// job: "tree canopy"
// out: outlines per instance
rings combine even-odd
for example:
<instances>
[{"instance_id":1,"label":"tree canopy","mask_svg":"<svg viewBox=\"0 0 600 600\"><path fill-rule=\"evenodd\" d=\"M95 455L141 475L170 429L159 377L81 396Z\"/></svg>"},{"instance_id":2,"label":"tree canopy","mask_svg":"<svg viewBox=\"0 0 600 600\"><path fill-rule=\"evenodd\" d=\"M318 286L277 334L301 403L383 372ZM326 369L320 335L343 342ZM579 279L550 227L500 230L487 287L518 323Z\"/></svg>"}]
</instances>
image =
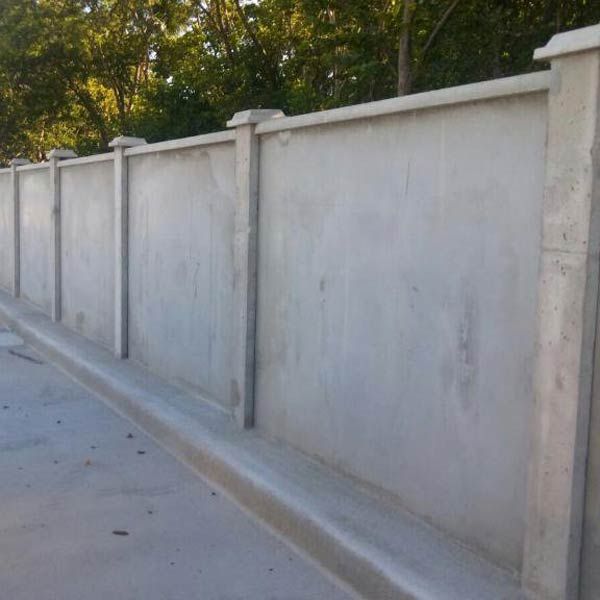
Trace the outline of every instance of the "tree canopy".
<instances>
[{"instance_id":1,"label":"tree canopy","mask_svg":"<svg viewBox=\"0 0 600 600\"><path fill-rule=\"evenodd\" d=\"M278 108L293 114L386 98L391 96L532 71L541 67L532 62L533 49L545 44L554 33L600 22L600 2L595 0L0 0L0 163L18 155L40 161L51 147L70 147L83 154L106 149L109 140L120 134L139 135L153 141L220 130L234 112L248 108Z\"/></svg>"}]
</instances>

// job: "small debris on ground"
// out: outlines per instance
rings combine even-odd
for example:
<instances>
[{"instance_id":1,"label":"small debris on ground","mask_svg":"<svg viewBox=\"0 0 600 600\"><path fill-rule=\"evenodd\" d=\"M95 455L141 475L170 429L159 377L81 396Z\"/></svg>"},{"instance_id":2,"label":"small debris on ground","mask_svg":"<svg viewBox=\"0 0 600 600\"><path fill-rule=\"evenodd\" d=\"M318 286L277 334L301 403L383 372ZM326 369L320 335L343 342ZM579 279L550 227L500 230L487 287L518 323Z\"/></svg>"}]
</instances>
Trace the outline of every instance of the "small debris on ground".
<instances>
[{"instance_id":1,"label":"small debris on ground","mask_svg":"<svg viewBox=\"0 0 600 600\"><path fill-rule=\"evenodd\" d=\"M137 454L141 455L145 454L145 451L143 450L139 450L138 449Z\"/></svg>"},{"instance_id":2,"label":"small debris on ground","mask_svg":"<svg viewBox=\"0 0 600 600\"><path fill-rule=\"evenodd\" d=\"M112 534L119 536L128 536L129 534L129 532L125 530L113 530Z\"/></svg>"},{"instance_id":3,"label":"small debris on ground","mask_svg":"<svg viewBox=\"0 0 600 600\"><path fill-rule=\"evenodd\" d=\"M84 465L87 466L91 466L92 462L90 459L86 459Z\"/></svg>"},{"instance_id":4,"label":"small debris on ground","mask_svg":"<svg viewBox=\"0 0 600 600\"><path fill-rule=\"evenodd\" d=\"M127 437L126 435L127 439L133 439L134 437L132 433L128 433Z\"/></svg>"}]
</instances>

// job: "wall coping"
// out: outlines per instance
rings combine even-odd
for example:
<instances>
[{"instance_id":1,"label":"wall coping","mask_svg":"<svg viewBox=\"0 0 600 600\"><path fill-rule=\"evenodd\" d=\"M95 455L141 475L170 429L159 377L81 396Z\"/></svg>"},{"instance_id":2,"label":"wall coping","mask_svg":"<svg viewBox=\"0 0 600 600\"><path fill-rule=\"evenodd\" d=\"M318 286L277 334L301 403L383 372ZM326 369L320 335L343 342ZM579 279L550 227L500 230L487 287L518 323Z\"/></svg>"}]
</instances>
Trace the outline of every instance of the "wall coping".
<instances>
[{"instance_id":1,"label":"wall coping","mask_svg":"<svg viewBox=\"0 0 600 600\"><path fill-rule=\"evenodd\" d=\"M536 49L534 53L534 60L545 61L561 56L588 51L600 48L600 24L562 33L554 35L544 47Z\"/></svg>"},{"instance_id":2,"label":"wall coping","mask_svg":"<svg viewBox=\"0 0 600 600\"><path fill-rule=\"evenodd\" d=\"M51 163L47 162L42 162L40 163L34 163L17 166L16 169L18 172L35 170L49 168Z\"/></svg>"},{"instance_id":3,"label":"wall coping","mask_svg":"<svg viewBox=\"0 0 600 600\"><path fill-rule=\"evenodd\" d=\"M316 126L414 111L507 97L548 91L551 83L551 71L538 72L442 89L400 97L289 117L284 117L263 122L257 125L256 134L263 134L305 127Z\"/></svg>"},{"instance_id":4,"label":"wall coping","mask_svg":"<svg viewBox=\"0 0 600 600\"><path fill-rule=\"evenodd\" d=\"M147 144L145 138L129 136L117 136L108 145L110 148L125 147L123 148L134 147Z\"/></svg>"},{"instance_id":5,"label":"wall coping","mask_svg":"<svg viewBox=\"0 0 600 600\"><path fill-rule=\"evenodd\" d=\"M244 111L236 112L232 118L227 123L227 127L230 128L243 125L256 124L273 119L283 118L285 115L280 109L250 109Z\"/></svg>"},{"instance_id":6,"label":"wall coping","mask_svg":"<svg viewBox=\"0 0 600 600\"><path fill-rule=\"evenodd\" d=\"M151 153L176 150L199 146L203 146L231 142L235 141L235 131L230 131L227 130L218 132L165 141L128 148L124 152L125 156L133 156Z\"/></svg>"},{"instance_id":7,"label":"wall coping","mask_svg":"<svg viewBox=\"0 0 600 600\"><path fill-rule=\"evenodd\" d=\"M61 168L80 165L85 164L90 164L114 160L114 153L112 152L106 153L86 156L63 160L58 163L58 167Z\"/></svg>"},{"instance_id":8,"label":"wall coping","mask_svg":"<svg viewBox=\"0 0 600 600\"><path fill-rule=\"evenodd\" d=\"M15 168L19 166L30 164L30 161L27 159L19 158L15 158L10 161L11 166L5 167L1 167L0 170L0 174L7 174L12 172L12 167L14 166Z\"/></svg>"},{"instance_id":9,"label":"wall coping","mask_svg":"<svg viewBox=\"0 0 600 600\"><path fill-rule=\"evenodd\" d=\"M77 154L73 150L61 148L55 148L57 149L52 149L48 155L48 159L50 160L54 159L58 160L76 158Z\"/></svg>"}]
</instances>

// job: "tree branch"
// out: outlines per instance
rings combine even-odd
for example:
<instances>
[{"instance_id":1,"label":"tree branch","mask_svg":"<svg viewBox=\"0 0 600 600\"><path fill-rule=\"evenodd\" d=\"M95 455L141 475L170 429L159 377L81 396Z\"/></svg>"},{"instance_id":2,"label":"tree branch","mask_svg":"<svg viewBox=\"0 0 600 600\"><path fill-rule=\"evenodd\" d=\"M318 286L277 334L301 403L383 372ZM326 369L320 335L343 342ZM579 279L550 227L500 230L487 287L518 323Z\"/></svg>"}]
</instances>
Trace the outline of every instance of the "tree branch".
<instances>
[{"instance_id":1,"label":"tree branch","mask_svg":"<svg viewBox=\"0 0 600 600\"><path fill-rule=\"evenodd\" d=\"M426 54L432 45L441 30L450 17L454 10L457 6L461 0L454 0L448 7L435 27L431 33L424 46L422 50L422 55Z\"/></svg>"},{"instance_id":2,"label":"tree branch","mask_svg":"<svg viewBox=\"0 0 600 600\"><path fill-rule=\"evenodd\" d=\"M414 0L404 0L402 23L398 54L398 69L397 92L398 96L407 95L410 91L412 77L411 70L411 27L415 6Z\"/></svg>"}]
</instances>

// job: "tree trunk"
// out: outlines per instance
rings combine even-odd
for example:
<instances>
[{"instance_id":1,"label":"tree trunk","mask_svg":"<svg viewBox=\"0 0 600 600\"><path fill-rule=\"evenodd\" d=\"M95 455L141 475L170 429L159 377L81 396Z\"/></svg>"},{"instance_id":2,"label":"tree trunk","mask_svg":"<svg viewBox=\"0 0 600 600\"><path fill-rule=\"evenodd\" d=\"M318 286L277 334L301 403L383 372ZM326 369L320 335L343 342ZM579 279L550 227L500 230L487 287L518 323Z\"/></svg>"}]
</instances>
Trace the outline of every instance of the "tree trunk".
<instances>
[{"instance_id":1,"label":"tree trunk","mask_svg":"<svg viewBox=\"0 0 600 600\"><path fill-rule=\"evenodd\" d=\"M411 55L411 24L414 11L414 0L404 0L403 9L402 25L399 42L398 63L398 74L397 95L402 96L410 93L412 76L411 69L412 56Z\"/></svg>"}]
</instances>

